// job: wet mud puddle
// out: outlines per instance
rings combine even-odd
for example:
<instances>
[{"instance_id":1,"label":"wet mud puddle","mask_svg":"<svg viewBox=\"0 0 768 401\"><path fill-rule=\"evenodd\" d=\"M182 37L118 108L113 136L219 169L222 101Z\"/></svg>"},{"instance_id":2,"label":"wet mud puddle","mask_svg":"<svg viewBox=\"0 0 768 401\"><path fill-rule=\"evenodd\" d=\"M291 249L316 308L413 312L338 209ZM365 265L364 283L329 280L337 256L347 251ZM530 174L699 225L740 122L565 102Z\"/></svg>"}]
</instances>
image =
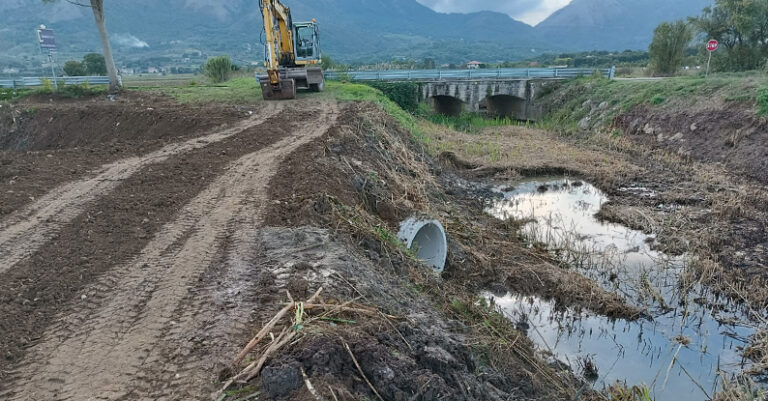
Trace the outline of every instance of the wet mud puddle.
<instances>
[{"instance_id":1,"label":"wet mud puddle","mask_svg":"<svg viewBox=\"0 0 768 401\"><path fill-rule=\"evenodd\" d=\"M735 375L746 368L740 352L755 330L738 308L727 305L710 306L717 300L697 287L682 292L678 278L687 261L685 256L669 256L652 249L653 237L617 224L599 222L595 215L608 198L595 187L585 182L565 179L546 178L516 183L513 187L502 187L495 189L503 194L505 199L491 201L486 211L497 218L528 221L520 231L529 243L545 246L555 258L647 312L648 318L630 322L560 307L551 302L536 297L509 295L501 297L485 294L536 343L540 351L557 361L564 362L599 389L621 382L631 385L646 384L656 400L689 400L706 399L714 393L723 375ZM634 192L641 191L643 196L653 196L652 192L631 187Z\"/></svg>"}]
</instances>

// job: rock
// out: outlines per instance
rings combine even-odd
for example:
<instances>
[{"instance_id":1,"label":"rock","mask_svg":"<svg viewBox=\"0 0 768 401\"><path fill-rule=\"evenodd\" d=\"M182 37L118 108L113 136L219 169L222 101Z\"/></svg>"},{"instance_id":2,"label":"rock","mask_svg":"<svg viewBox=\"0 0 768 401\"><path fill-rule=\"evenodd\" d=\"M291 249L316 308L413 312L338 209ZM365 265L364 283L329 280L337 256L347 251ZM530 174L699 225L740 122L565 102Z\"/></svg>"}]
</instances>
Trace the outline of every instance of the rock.
<instances>
[{"instance_id":1,"label":"rock","mask_svg":"<svg viewBox=\"0 0 768 401\"><path fill-rule=\"evenodd\" d=\"M592 105L592 101L591 100L587 100L582 103L582 107L586 108L587 107L591 106Z\"/></svg>"},{"instance_id":2,"label":"rock","mask_svg":"<svg viewBox=\"0 0 768 401\"><path fill-rule=\"evenodd\" d=\"M300 375L298 367L293 365L287 365L276 367L267 367L262 370L261 377L264 391L269 399L275 399L281 397L285 397L291 394L303 384Z\"/></svg>"},{"instance_id":3,"label":"rock","mask_svg":"<svg viewBox=\"0 0 768 401\"><path fill-rule=\"evenodd\" d=\"M659 133L657 136L657 142L663 142L665 139L664 135L662 134L664 133Z\"/></svg>"},{"instance_id":4,"label":"rock","mask_svg":"<svg viewBox=\"0 0 768 401\"><path fill-rule=\"evenodd\" d=\"M679 132L674 135L674 136L669 139L673 141L678 141L682 139L683 139L684 136L683 133Z\"/></svg>"},{"instance_id":5,"label":"rock","mask_svg":"<svg viewBox=\"0 0 768 401\"><path fill-rule=\"evenodd\" d=\"M690 150L686 151L684 147L681 146L678 150L678 155L686 157L690 157L691 156L691 152Z\"/></svg>"},{"instance_id":6,"label":"rock","mask_svg":"<svg viewBox=\"0 0 768 401\"><path fill-rule=\"evenodd\" d=\"M599 109L603 109L607 108L609 104L609 103L605 101L601 103L600 103L598 107Z\"/></svg>"},{"instance_id":7,"label":"rock","mask_svg":"<svg viewBox=\"0 0 768 401\"><path fill-rule=\"evenodd\" d=\"M643 129L643 133L651 135L654 134L655 130L650 124L651 123L646 123Z\"/></svg>"},{"instance_id":8,"label":"rock","mask_svg":"<svg viewBox=\"0 0 768 401\"><path fill-rule=\"evenodd\" d=\"M590 118L588 115L581 120L579 121L578 125L581 130L589 130L590 128Z\"/></svg>"},{"instance_id":9,"label":"rock","mask_svg":"<svg viewBox=\"0 0 768 401\"><path fill-rule=\"evenodd\" d=\"M457 359L444 349L438 346L426 346L423 350L419 358L424 366L435 372L442 373L446 373L452 370L456 370L461 365Z\"/></svg>"},{"instance_id":10,"label":"rock","mask_svg":"<svg viewBox=\"0 0 768 401\"><path fill-rule=\"evenodd\" d=\"M696 123L692 123L690 127L690 130L693 132L697 130L698 128L697 124Z\"/></svg>"}]
</instances>

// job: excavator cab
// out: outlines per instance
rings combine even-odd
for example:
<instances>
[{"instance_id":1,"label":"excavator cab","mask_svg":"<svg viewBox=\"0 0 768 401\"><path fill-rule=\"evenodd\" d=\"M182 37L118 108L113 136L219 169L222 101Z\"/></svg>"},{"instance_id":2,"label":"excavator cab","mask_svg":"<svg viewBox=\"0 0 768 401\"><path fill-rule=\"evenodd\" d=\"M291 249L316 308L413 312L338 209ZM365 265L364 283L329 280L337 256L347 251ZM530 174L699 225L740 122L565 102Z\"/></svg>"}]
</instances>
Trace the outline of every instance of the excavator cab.
<instances>
[{"instance_id":1,"label":"excavator cab","mask_svg":"<svg viewBox=\"0 0 768 401\"><path fill-rule=\"evenodd\" d=\"M306 23L294 23L295 30L294 35L296 44L295 49L295 57L297 64L308 61L319 61L321 56L319 42L319 37L316 23L312 22L308 22Z\"/></svg>"}]
</instances>

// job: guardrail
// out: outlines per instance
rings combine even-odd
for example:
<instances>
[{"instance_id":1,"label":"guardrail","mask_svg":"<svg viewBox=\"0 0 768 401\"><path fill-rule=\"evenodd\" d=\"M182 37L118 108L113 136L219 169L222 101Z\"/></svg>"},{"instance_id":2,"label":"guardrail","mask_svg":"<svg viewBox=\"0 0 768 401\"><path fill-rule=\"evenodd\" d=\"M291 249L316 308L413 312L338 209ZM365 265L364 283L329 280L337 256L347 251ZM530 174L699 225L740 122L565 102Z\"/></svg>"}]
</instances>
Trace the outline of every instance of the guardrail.
<instances>
[{"instance_id":1,"label":"guardrail","mask_svg":"<svg viewBox=\"0 0 768 401\"><path fill-rule=\"evenodd\" d=\"M24 77L19 79L0 79L0 88L23 88L43 86L46 81L51 83L51 78L39 77ZM74 77L57 77L57 83L65 85L76 85L86 83L93 85L109 85L109 77L105 76L76 76ZM122 77L118 76L118 79L122 86Z\"/></svg>"},{"instance_id":2,"label":"guardrail","mask_svg":"<svg viewBox=\"0 0 768 401\"><path fill-rule=\"evenodd\" d=\"M396 70L374 71L359 71L341 72L329 71L325 73L325 77L332 80L343 78L359 81L373 81L377 80L386 81L413 80L455 80L521 78L573 78L581 76L588 76L598 73L610 79L615 78L615 67L602 69L586 68L514 68L492 69L444 70Z\"/></svg>"}]
</instances>

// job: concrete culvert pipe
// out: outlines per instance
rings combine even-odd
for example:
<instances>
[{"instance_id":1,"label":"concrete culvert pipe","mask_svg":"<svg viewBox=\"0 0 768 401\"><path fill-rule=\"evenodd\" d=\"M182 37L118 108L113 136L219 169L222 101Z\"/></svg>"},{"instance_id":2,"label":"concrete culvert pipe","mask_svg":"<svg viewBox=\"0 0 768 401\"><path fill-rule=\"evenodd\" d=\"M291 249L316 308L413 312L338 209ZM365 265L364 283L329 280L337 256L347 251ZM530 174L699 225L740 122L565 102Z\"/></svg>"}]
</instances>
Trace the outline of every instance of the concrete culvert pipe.
<instances>
[{"instance_id":1,"label":"concrete culvert pipe","mask_svg":"<svg viewBox=\"0 0 768 401\"><path fill-rule=\"evenodd\" d=\"M447 241L445 231L443 227L439 221L431 219L415 218L411 218L401 223L398 238L405 243L407 247L415 252L417 258L423 261L427 265L433 268L436 272L441 273L444 269L447 256Z\"/></svg>"}]
</instances>

